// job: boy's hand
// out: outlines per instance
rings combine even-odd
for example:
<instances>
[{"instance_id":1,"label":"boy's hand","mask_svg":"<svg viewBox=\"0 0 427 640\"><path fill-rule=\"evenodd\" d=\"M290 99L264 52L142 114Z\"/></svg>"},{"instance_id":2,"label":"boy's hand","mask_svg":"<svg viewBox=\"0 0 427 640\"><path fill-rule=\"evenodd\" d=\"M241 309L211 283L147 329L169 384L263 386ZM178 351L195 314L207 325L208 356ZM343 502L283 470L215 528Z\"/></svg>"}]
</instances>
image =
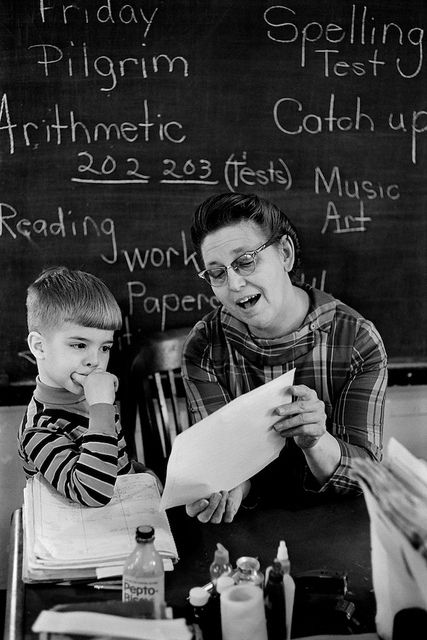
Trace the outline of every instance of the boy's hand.
<instances>
[{"instance_id":1,"label":"boy's hand","mask_svg":"<svg viewBox=\"0 0 427 640\"><path fill-rule=\"evenodd\" d=\"M99 369L97 369L87 375L75 373L72 374L72 379L83 387L86 399L89 405L100 403L114 404L115 396L118 386L118 380L115 375Z\"/></svg>"}]
</instances>

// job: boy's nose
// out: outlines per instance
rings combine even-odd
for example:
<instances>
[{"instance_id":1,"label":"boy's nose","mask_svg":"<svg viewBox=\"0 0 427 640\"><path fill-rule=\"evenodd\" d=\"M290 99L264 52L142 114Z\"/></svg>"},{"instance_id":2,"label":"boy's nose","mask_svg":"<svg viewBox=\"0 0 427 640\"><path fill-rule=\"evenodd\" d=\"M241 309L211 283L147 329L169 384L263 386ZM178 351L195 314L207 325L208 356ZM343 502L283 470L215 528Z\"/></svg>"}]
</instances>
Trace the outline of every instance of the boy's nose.
<instances>
[{"instance_id":1,"label":"boy's nose","mask_svg":"<svg viewBox=\"0 0 427 640\"><path fill-rule=\"evenodd\" d=\"M90 367L94 367L98 366L98 352L96 349L96 352L93 352L86 354L85 363L86 366Z\"/></svg>"}]
</instances>

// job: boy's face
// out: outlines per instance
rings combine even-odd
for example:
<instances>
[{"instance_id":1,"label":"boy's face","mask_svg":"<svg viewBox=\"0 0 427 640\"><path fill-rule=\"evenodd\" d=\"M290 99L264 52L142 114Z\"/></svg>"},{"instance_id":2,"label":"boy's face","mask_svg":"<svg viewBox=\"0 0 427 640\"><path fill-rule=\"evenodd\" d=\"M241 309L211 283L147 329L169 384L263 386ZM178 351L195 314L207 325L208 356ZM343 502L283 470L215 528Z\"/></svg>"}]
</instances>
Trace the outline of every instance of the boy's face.
<instances>
[{"instance_id":1,"label":"boy's face","mask_svg":"<svg viewBox=\"0 0 427 640\"><path fill-rule=\"evenodd\" d=\"M71 378L74 373L88 375L96 369L105 371L108 364L111 348L113 344L114 331L87 327L65 321L60 327L47 332L42 335L35 332L30 333L29 340L30 347L37 360L40 380L45 384L52 387L63 388L75 394L81 394L82 387Z\"/></svg>"}]
</instances>

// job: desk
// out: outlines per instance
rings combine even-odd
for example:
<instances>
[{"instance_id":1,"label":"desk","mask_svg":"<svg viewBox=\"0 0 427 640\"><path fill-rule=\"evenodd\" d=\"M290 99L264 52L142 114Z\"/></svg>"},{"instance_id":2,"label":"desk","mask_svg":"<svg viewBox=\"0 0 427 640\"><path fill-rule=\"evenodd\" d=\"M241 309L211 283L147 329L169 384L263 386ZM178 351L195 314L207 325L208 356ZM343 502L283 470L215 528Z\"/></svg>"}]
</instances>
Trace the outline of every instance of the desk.
<instances>
[{"instance_id":1,"label":"desk","mask_svg":"<svg viewBox=\"0 0 427 640\"><path fill-rule=\"evenodd\" d=\"M217 541L222 542L229 550L232 563L241 555L258 556L263 572L273 559L280 539L286 539L293 573L317 569L346 572L349 580L349 598L355 603L357 619L363 624L363 631L375 631L375 603L372 591L370 549L369 520L363 497L294 510L280 508L258 509L251 511L241 510L232 524L202 524L186 515L182 508L172 509L168 513L180 557L174 571L166 574L166 595L167 603L182 609L189 589L193 586L202 585L209 580L209 568ZM120 597L120 593L94 590L86 586L67 587L48 584L27 585L20 580L22 557L22 523L20 509L14 513L11 531L11 543L6 610L5 640L34 640L31 627L39 612L60 603L86 602Z\"/></svg>"}]
</instances>

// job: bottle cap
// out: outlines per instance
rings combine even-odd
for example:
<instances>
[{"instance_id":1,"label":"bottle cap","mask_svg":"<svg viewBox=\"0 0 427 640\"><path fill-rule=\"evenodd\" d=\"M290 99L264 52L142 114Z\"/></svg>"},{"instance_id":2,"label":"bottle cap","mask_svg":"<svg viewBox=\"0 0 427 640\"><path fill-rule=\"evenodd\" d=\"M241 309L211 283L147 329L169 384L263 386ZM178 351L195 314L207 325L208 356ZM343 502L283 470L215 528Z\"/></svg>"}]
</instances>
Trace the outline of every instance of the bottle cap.
<instances>
[{"instance_id":1,"label":"bottle cap","mask_svg":"<svg viewBox=\"0 0 427 640\"><path fill-rule=\"evenodd\" d=\"M215 551L214 558L214 562L217 564L229 564L229 553L227 549L220 543L217 543L217 548Z\"/></svg>"},{"instance_id":2,"label":"bottle cap","mask_svg":"<svg viewBox=\"0 0 427 640\"><path fill-rule=\"evenodd\" d=\"M211 594L202 587L192 587L189 592L189 600L191 605L196 606L201 606L205 605L208 601Z\"/></svg>"},{"instance_id":3,"label":"bottle cap","mask_svg":"<svg viewBox=\"0 0 427 640\"><path fill-rule=\"evenodd\" d=\"M216 584L216 589L218 593L221 593L230 587L235 585L234 579L230 576L226 575L223 575L218 577Z\"/></svg>"},{"instance_id":4,"label":"bottle cap","mask_svg":"<svg viewBox=\"0 0 427 640\"><path fill-rule=\"evenodd\" d=\"M154 538L154 529L152 526L148 525L141 525L136 528L135 539L138 541L148 541Z\"/></svg>"}]
</instances>

